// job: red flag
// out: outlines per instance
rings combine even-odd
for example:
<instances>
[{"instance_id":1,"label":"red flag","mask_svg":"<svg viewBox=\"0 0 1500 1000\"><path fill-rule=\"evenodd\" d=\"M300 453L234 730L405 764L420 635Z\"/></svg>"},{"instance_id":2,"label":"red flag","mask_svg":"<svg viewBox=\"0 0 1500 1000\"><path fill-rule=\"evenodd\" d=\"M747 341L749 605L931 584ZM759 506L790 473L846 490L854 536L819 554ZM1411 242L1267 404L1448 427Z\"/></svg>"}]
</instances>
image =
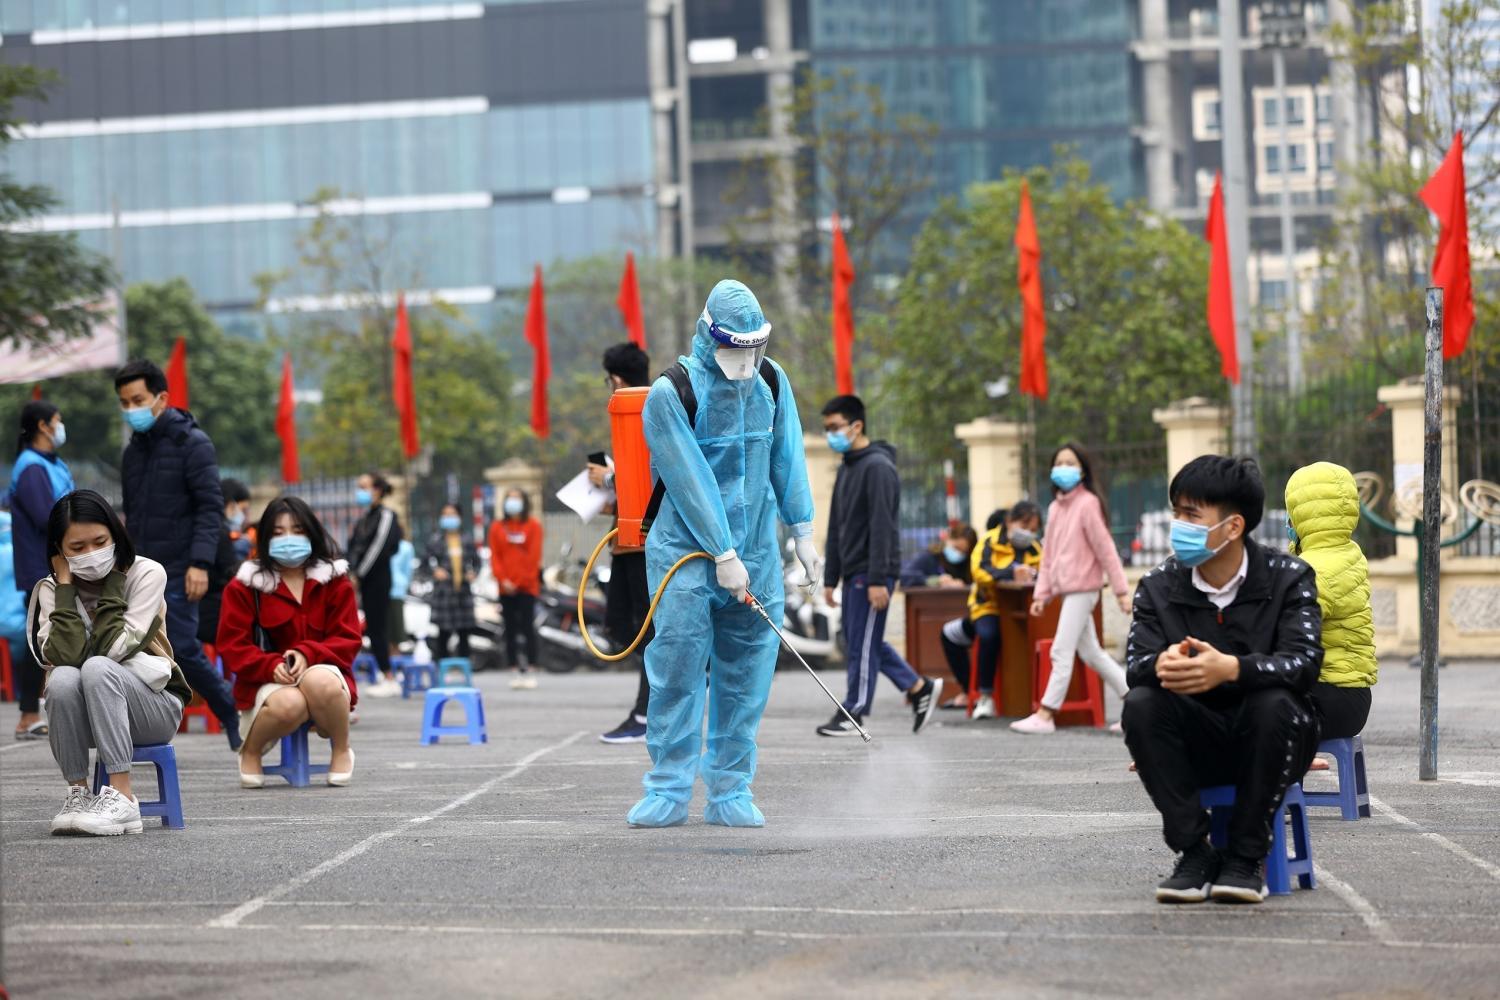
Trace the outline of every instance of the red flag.
<instances>
[{"instance_id":1,"label":"red flag","mask_svg":"<svg viewBox=\"0 0 1500 1000\"><path fill-rule=\"evenodd\" d=\"M168 382L168 406L185 410L189 409L189 395L187 371L187 359L185 338L179 335L174 344L165 374Z\"/></svg>"},{"instance_id":2,"label":"red flag","mask_svg":"<svg viewBox=\"0 0 1500 1000\"><path fill-rule=\"evenodd\" d=\"M1421 201L1438 217L1440 229L1432 270L1433 284L1444 288L1443 358L1452 360L1463 352L1474 321L1474 306L1468 236L1463 155L1463 136L1459 131L1440 166L1420 192Z\"/></svg>"},{"instance_id":3,"label":"red flag","mask_svg":"<svg viewBox=\"0 0 1500 1000\"><path fill-rule=\"evenodd\" d=\"M394 373L393 392L395 405L400 419L400 428L403 456L409 460L415 457L421 450L419 437L412 371L412 343L407 313L403 294L398 296L395 327L392 339L392 346L394 354Z\"/></svg>"},{"instance_id":4,"label":"red flag","mask_svg":"<svg viewBox=\"0 0 1500 1000\"><path fill-rule=\"evenodd\" d=\"M35 383L30 397L34 400L39 400L43 399L43 392L41 383Z\"/></svg>"},{"instance_id":5,"label":"red flag","mask_svg":"<svg viewBox=\"0 0 1500 1000\"><path fill-rule=\"evenodd\" d=\"M533 348L534 360L532 386L531 427L538 438L547 438L550 430L547 395L547 389L551 371L547 335L542 270L540 266L536 264L525 321L525 337Z\"/></svg>"},{"instance_id":6,"label":"red flag","mask_svg":"<svg viewBox=\"0 0 1500 1000\"><path fill-rule=\"evenodd\" d=\"M1228 244L1221 176L1217 173L1208 212L1205 236L1211 247L1210 270L1207 300L1207 322L1221 355L1221 373L1233 383L1239 384L1240 376L1238 363Z\"/></svg>"},{"instance_id":7,"label":"red flag","mask_svg":"<svg viewBox=\"0 0 1500 1000\"><path fill-rule=\"evenodd\" d=\"M617 304L631 342L642 349L646 350L646 342L640 296L633 253L627 252L625 265L617 298Z\"/></svg>"},{"instance_id":8,"label":"red flag","mask_svg":"<svg viewBox=\"0 0 1500 1000\"><path fill-rule=\"evenodd\" d=\"M294 384L292 363L289 353L284 355L281 386L276 418L275 429L282 445L281 472L283 481L288 484L300 482L300 469L295 420Z\"/></svg>"},{"instance_id":9,"label":"red flag","mask_svg":"<svg viewBox=\"0 0 1500 1000\"><path fill-rule=\"evenodd\" d=\"M1048 394L1045 343L1046 322L1041 271L1041 251L1027 182L1023 178L1017 226L1013 240L1018 252L1018 285L1022 301L1021 367L1020 392L1045 400Z\"/></svg>"},{"instance_id":10,"label":"red flag","mask_svg":"<svg viewBox=\"0 0 1500 1000\"><path fill-rule=\"evenodd\" d=\"M832 249L832 304L833 342L837 393L851 396L854 392L852 365L852 348L855 332L849 291L856 277L847 249L838 213L832 215L833 242Z\"/></svg>"}]
</instances>

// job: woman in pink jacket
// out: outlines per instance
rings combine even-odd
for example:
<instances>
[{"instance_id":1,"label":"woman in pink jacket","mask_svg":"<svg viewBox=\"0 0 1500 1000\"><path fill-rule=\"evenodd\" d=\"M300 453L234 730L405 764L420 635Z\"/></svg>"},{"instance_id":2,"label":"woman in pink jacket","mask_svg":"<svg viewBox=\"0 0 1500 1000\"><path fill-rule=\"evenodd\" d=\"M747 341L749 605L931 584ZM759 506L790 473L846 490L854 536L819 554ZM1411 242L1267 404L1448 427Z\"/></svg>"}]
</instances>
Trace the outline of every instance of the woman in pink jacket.
<instances>
[{"instance_id":1,"label":"woman in pink jacket","mask_svg":"<svg viewBox=\"0 0 1500 1000\"><path fill-rule=\"evenodd\" d=\"M1052 598L1060 595L1063 601L1051 651L1051 676L1037 712L1010 725L1012 730L1030 735L1055 732L1054 714L1063 703L1071 681L1076 652L1121 699L1126 692L1126 674L1119 664L1102 648L1095 633L1093 614L1102 581L1106 576L1124 615L1131 615L1131 599L1123 568L1109 531L1107 514L1094 480L1086 452L1071 441L1054 452L1051 475L1055 495L1048 512L1044 553L1030 611L1038 617ZM1111 729L1119 732L1118 722Z\"/></svg>"}]
</instances>

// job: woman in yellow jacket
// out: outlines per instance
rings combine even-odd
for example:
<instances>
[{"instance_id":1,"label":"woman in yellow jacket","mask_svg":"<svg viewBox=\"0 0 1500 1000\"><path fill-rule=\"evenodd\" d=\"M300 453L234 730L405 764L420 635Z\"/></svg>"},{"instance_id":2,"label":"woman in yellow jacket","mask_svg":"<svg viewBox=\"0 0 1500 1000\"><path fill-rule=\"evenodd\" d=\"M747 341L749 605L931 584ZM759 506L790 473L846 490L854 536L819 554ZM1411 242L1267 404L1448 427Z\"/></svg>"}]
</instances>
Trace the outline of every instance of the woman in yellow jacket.
<instances>
[{"instance_id":1,"label":"woman in yellow jacket","mask_svg":"<svg viewBox=\"0 0 1500 1000\"><path fill-rule=\"evenodd\" d=\"M1323 664L1311 697L1320 717L1322 739L1350 738L1361 733L1371 708L1371 688L1377 681L1378 665L1375 654L1368 566L1364 554L1351 537L1360 520L1359 498L1352 474L1334 463L1320 462L1298 469L1288 481L1285 496L1292 550L1315 569L1322 615Z\"/></svg>"}]
</instances>

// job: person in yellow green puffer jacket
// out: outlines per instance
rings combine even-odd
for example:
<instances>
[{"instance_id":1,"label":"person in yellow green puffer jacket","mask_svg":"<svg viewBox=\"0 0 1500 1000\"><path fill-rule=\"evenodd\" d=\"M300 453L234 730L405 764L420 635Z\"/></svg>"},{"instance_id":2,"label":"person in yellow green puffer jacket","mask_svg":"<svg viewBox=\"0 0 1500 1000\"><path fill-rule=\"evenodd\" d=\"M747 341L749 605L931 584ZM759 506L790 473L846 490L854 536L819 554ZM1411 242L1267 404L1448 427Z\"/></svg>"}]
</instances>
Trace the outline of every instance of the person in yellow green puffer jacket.
<instances>
[{"instance_id":1,"label":"person in yellow green puffer jacket","mask_svg":"<svg viewBox=\"0 0 1500 1000\"><path fill-rule=\"evenodd\" d=\"M1297 470L1287 482L1285 497L1292 551L1313 567L1316 573L1322 617L1322 643L1325 653L1318 681L1310 696L1320 716L1322 739L1348 738L1360 734L1370 711L1372 686L1377 682L1378 666L1375 652L1368 566L1364 554L1352 537L1360 518L1358 494L1352 474L1342 466L1320 461Z\"/></svg>"}]
</instances>

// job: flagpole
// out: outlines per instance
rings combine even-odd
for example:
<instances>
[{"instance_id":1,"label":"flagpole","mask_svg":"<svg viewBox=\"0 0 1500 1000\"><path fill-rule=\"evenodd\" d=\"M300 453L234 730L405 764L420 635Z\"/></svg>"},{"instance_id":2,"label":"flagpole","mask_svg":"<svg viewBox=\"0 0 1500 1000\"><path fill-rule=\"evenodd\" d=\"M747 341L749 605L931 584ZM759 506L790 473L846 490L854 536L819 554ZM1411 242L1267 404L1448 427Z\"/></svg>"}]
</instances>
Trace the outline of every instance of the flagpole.
<instances>
[{"instance_id":1,"label":"flagpole","mask_svg":"<svg viewBox=\"0 0 1500 1000\"><path fill-rule=\"evenodd\" d=\"M1257 447L1253 403L1254 358L1248 323L1248 280L1246 264L1249 239L1247 156L1246 148L1247 134L1243 93L1244 85L1241 43L1241 6L1239 0L1217 0L1220 37L1219 67L1221 106L1224 212L1230 264L1236 353L1240 377L1231 387L1233 414L1233 449L1239 455L1253 455Z\"/></svg>"}]
</instances>

